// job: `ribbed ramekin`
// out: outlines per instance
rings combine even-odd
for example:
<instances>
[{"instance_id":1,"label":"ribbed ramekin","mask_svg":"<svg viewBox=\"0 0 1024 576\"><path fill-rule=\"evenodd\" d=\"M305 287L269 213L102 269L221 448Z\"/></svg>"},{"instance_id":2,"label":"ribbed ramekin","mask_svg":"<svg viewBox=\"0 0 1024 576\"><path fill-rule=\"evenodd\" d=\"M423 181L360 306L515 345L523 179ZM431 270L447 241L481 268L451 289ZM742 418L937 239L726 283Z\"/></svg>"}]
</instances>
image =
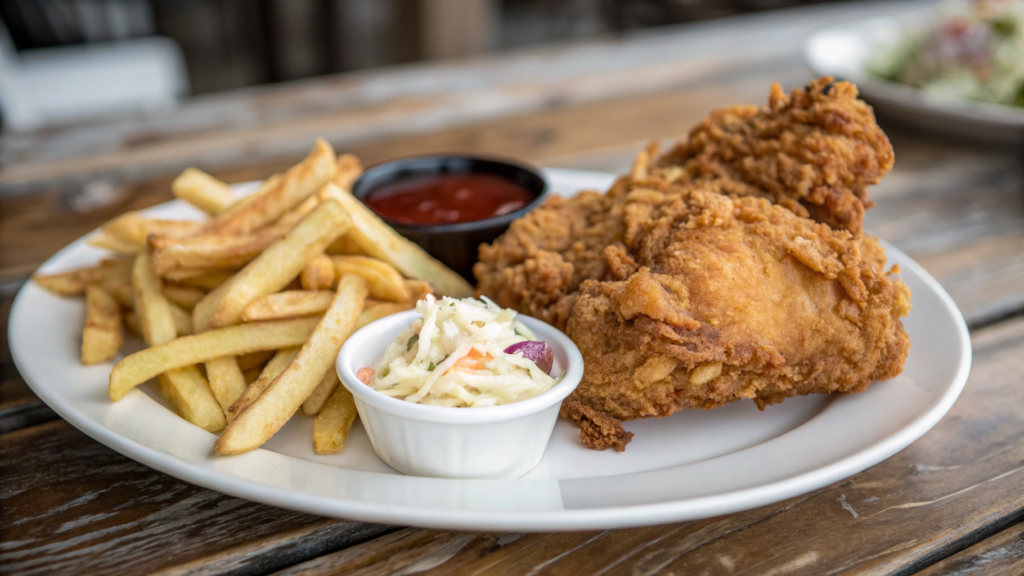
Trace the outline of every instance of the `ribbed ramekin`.
<instances>
[{"instance_id":1,"label":"ribbed ramekin","mask_svg":"<svg viewBox=\"0 0 1024 576\"><path fill-rule=\"evenodd\" d=\"M381 319L359 330L346 341L337 358L337 369L341 382L353 395L360 418L376 452L389 466L407 475L455 478L518 478L534 468L542 457L557 419L561 403L578 385L583 375L583 359L577 347L564 333L539 320L524 316L517 316L539 339L548 342L554 353L553 374L565 373L562 379L551 389L533 398L507 405L479 408L452 408L418 404L386 396L364 384L355 375L364 366L374 367L389 344L420 316L416 311L409 311Z\"/></svg>"}]
</instances>

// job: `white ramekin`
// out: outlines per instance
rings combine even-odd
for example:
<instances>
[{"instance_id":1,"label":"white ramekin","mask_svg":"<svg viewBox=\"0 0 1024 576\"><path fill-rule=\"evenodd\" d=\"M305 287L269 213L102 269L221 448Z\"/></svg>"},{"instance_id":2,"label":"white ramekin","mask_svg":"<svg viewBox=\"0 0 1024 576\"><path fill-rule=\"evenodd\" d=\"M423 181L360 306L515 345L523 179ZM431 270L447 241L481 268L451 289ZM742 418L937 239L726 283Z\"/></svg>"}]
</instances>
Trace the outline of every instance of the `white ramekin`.
<instances>
[{"instance_id":1,"label":"white ramekin","mask_svg":"<svg viewBox=\"0 0 1024 576\"><path fill-rule=\"evenodd\" d=\"M565 373L561 381L545 393L527 400L502 406L479 408L451 408L417 404L393 398L378 392L356 379L356 371L365 366L374 366L390 343L420 316L415 310L389 316L372 323L353 334L342 347L337 360L337 369L341 382L353 395L360 418L376 452L390 467L409 475L451 478L518 478L534 468L542 457L553 430L562 401L578 386L583 374L583 359L577 347L566 335L544 322L525 316L517 316L539 339L548 342L554 353L553 374Z\"/></svg>"}]
</instances>

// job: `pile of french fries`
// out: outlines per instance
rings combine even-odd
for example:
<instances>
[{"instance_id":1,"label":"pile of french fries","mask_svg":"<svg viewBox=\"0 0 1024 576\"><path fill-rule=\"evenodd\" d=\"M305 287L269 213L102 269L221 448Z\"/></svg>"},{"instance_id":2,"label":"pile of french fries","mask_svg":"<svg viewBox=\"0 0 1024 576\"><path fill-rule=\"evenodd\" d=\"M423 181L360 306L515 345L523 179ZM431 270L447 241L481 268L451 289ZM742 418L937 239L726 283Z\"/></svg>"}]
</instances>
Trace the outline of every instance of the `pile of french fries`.
<instances>
[{"instance_id":1,"label":"pile of french fries","mask_svg":"<svg viewBox=\"0 0 1024 576\"><path fill-rule=\"evenodd\" d=\"M105 224L89 243L115 253L95 266L33 278L39 285L60 296L86 296L86 319L82 334L81 362L90 365L114 359L124 342L124 327L143 339L148 347L124 358L111 371L108 394L116 402L137 386L155 377L162 394L184 419L211 432L223 431L214 448L218 455L246 452L262 445L299 410L314 417L313 440L315 452L328 455L342 450L357 414L351 394L340 384L333 365L342 344L355 330L375 320L410 308L428 293L458 297L472 296L473 289L465 280L394 231L348 192L363 168L353 155L336 156L330 145L321 140L301 163L264 181L256 193L236 201L228 185L194 168L187 169L171 184L174 195L209 214L205 221L152 220L132 211Z\"/></svg>"}]
</instances>

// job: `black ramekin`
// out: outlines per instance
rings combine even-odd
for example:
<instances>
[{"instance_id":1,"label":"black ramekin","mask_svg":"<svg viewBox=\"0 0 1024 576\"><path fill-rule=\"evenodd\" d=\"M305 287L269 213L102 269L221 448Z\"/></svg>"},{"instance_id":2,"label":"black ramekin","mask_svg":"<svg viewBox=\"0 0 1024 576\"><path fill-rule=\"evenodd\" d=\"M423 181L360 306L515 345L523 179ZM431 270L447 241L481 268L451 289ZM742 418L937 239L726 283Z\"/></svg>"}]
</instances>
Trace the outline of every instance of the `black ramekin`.
<instances>
[{"instance_id":1,"label":"black ramekin","mask_svg":"<svg viewBox=\"0 0 1024 576\"><path fill-rule=\"evenodd\" d=\"M538 170L516 162L502 159L457 155L431 155L406 157L382 163L367 169L353 185L352 193L361 200L378 187L411 177L426 174L489 174L502 177L518 184L533 194L533 200L526 206L512 213L476 221L459 223L434 225L417 225L394 222L381 215L381 218L400 234L424 248L430 254L474 284L472 266L477 261L479 244L491 242L504 232L512 221L522 216L540 204L548 194L549 186Z\"/></svg>"}]
</instances>

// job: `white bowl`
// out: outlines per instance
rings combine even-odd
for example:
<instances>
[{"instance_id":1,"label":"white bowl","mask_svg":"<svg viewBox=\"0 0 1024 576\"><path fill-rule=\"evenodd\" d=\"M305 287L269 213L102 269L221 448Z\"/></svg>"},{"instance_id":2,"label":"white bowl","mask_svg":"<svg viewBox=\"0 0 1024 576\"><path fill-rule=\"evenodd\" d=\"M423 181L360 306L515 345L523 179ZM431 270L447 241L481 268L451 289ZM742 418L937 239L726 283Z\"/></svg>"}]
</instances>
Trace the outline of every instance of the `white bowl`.
<instances>
[{"instance_id":1,"label":"white bowl","mask_svg":"<svg viewBox=\"0 0 1024 576\"><path fill-rule=\"evenodd\" d=\"M407 475L449 478L518 478L533 469L542 458L556 421L562 401L578 386L583 374L583 359L577 347L564 333L537 319L521 315L516 317L540 340L548 342L554 353L553 374L564 373L562 379L549 390L533 398L502 406L475 408L453 408L418 404L386 396L362 383L355 375L360 368L373 365L380 359L388 345L421 316L414 310L390 316L372 323L353 334L342 347L337 360L337 370L342 384L353 394L358 413L375 451L389 466Z\"/></svg>"}]
</instances>

